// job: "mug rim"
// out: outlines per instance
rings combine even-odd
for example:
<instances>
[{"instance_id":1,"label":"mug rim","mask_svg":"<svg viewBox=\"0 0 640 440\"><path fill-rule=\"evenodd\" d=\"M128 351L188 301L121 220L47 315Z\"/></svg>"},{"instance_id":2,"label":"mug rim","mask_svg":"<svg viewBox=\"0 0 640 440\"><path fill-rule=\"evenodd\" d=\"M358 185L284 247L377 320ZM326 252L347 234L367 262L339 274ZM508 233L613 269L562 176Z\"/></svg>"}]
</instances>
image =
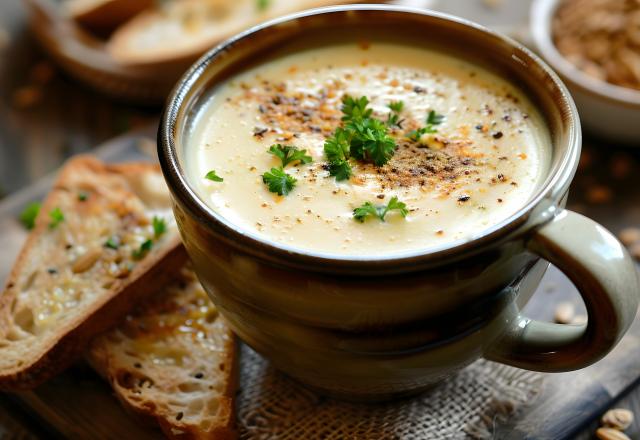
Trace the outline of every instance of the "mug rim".
<instances>
[{"instance_id":1,"label":"mug rim","mask_svg":"<svg viewBox=\"0 0 640 440\"><path fill-rule=\"evenodd\" d=\"M309 270L360 270L395 267L402 271L412 268L438 265L468 253L486 248L506 238L526 222L534 210L545 199L552 199L552 209L563 195L577 168L581 145L580 123L576 107L566 87L555 72L539 57L530 50L511 38L471 21L448 14L418 8L390 5L359 4L316 8L273 19L252 27L224 41L204 54L180 79L169 96L158 128L158 155L164 176L170 190L176 199L220 238L249 254L287 266L295 266ZM181 168L176 145L179 113L191 89L196 86L197 80L220 55L232 50L235 44L267 29L298 20L318 15L359 11L368 12L380 11L411 15L416 14L453 22L500 40L512 48L523 52L538 65L560 93L561 102L556 103L566 116L566 147L555 167L550 167L546 181L516 212L501 221L481 230L471 237L447 242L441 245L411 251L371 256L340 255L336 253L323 253L274 242L245 230L235 225L216 212L199 197Z\"/></svg>"}]
</instances>

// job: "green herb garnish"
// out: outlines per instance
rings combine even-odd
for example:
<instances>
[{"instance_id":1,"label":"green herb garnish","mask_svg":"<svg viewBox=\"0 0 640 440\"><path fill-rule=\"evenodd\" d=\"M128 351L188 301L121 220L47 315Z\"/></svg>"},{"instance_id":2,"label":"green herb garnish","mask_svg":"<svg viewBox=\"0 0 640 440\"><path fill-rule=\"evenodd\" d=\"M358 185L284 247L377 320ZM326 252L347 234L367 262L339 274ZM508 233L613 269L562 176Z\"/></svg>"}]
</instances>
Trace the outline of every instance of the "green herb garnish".
<instances>
[{"instance_id":1,"label":"green herb garnish","mask_svg":"<svg viewBox=\"0 0 640 440\"><path fill-rule=\"evenodd\" d=\"M160 236L166 232L166 224L165 220L159 217L155 216L154 216L152 220L152 224L154 232L154 236L155 238L159 238Z\"/></svg>"},{"instance_id":2,"label":"green herb garnish","mask_svg":"<svg viewBox=\"0 0 640 440\"><path fill-rule=\"evenodd\" d=\"M347 122L359 121L372 116L372 109L367 108L369 101L367 97L363 96L356 99L349 95L343 95L341 110L343 113L342 121Z\"/></svg>"},{"instance_id":3,"label":"green herb garnish","mask_svg":"<svg viewBox=\"0 0 640 440\"><path fill-rule=\"evenodd\" d=\"M371 161L377 166L381 166L387 163L394 154L396 145L395 140L387 134L388 127L380 120L370 118L366 118L361 121L348 123L352 133L350 145L350 151L352 156L357 159L365 161Z\"/></svg>"},{"instance_id":4,"label":"green herb garnish","mask_svg":"<svg viewBox=\"0 0 640 440\"><path fill-rule=\"evenodd\" d=\"M389 200L388 205L375 205L370 202L366 202L361 206L353 210L353 218L360 222L364 222L369 217L376 217L384 222L386 214L390 211L397 210L403 218L407 216L408 212L405 203L399 201L397 197L395 196Z\"/></svg>"},{"instance_id":5,"label":"green herb garnish","mask_svg":"<svg viewBox=\"0 0 640 440\"><path fill-rule=\"evenodd\" d=\"M335 176L336 180L340 181L349 179L352 174L352 170L348 160L350 156L349 134L344 128L338 127L331 138L326 139L324 146L325 155L329 163L329 172L331 176Z\"/></svg>"},{"instance_id":6,"label":"green herb garnish","mask_svg":"<svg viewBox=\"0 0 640 440\"><path fill-rule=\"evenodd\" d=\"M274 166L269 172L265 172L262 176L263 178L263 182L267 185L270 192L276 193L279 195L287 195L295 186L297 179L289 174L285 173L282 167L275 168Z\"/></svg>"},{"instance_id":7,"label":"green herb garnish","mask_svg":"<svg viewBox=\"0 0 640 440\"><path fill-rule=\"evenodd\" d=\"M216 182L222 182L225 180L217 175L215 170L210 170L205 176L206 179Z\"/></svg>"},{"instance_id":8,"label":"green herb garnish","mask_svg":"<svg viewBox=\"0 0 640 440\"><path fill-rule=\"evenodd\" d=\"M88 194L87 192L82 191L78 193L78 200L82 202L86 201L87 200L89 195Z\"/></svg>"},{"instance_id":9,"label":"green herb garnish","mask_svg":"<svg viewBox=\"0 0 640 440\"><path fill-rule=\"evenodd\" d=\"M55 208L49 212L50 222L48 227L52 229L55 228L61 223L65 220L64 214L63 213L59 207Z\"/></svg>"},{"instance_id":10,"label":"green herb garnish","mask_svg":"<svg viewBox=\"0 0 640 440\"><path fill-rule=\"evenodd\" d=\"M433 127L442 123L444 119L444 115L438 114L433 110L431 110L428 115L426 119L426 126L415 130L413 130L406 134L409 139L417 143L423 135L429 133L435 133L438 131Z\"/></svg>"},{"instance_id":11,"label":"green herb garnish","mask_svg":"<svg viewBox=\"0 0 640 440\"><path fill-rule=\"evenodd\" d=\"M369 101L366 96L355 98L346 94L342 99L341 110L343 114L342 120L343 126L337 128L332 136L326 139L324 147L325 155L329 163L329 169L330 175L335 176L337 180L346 180L353 174L348 160L352 157L359 160L372 162L378 166L384 165L394 154L396 145L395 141L388 133L388 127L386 123L372 117L372 109L368 108ZM392 103L394 108L399 109L404 105L398 102Z\"/></svg>"},{"instance_id":12,"label":"green herb garnish","mask_svg":"<svg viewBox=\"0 0 640 440\"><path fill-rule=\"evenodd\" d=\"M259 11L263 11L267 9L268 8L270 4L270 0L256 0L256 6Z\"/></svg>"},{"instance_id":13,"label":"green herb garnish","mask_svg":"<svg viewBox=\"0 0 640 440\"><path fill-rule=\"evenodd\" d=\"M34 228L36 219L40 211L41 207L41 202L31 202L25 207L20 215L20 220L24 226L26 228L30 230Z\"/></svg>"},{"instance_id":14,"label":"green herb garnish","mask_svg":"<svg viewBox=\"0 0 640 440\"><path fill-rule=\"evenodd\" d=\"M142 243L139 248L140 249L135 250L132 252L132 256L135 260L139 260L145 257L152 248L153 244L152 239L148 239Z\"/></svg>"},{"instance_id":15,"label":"green herb garnish","mask_svg":"<svg viewBox=\"0 0 640 440\"><path fill-rule=\"evenodd\" d=\"M394 101L387 105L390 110L391 110L388 116L387 123L386 121L387 126L392 127L396 127L401 128L401 124L404 121L400 119L400 114L404 108L404 101Z\"/></svg>"},{"instance_id":16,"label":"green herb garnish","mask_svg":"<svg viewBox=\"0 0 640 440\"><path fill-rule=\"evenodd\" d=\"M307 164L312 162L312 157L306 154L306 150L299 150L297 147L288 145L274 144L269 149L267 152L277 157L281 160L283 169L290 163L298 161L303 164Z\"/></svg>"},{"instance_id":17,"label":"green herb garnish","mask_svg":"<svg viewBox=\"0 0 640 440\"><path fill-rule=\"evenodd\" d=\"M120 245L120 241L118 237L114 236L112 237L111 237L105 242L104 246L108 248L116 250L118 249Z\"/></svg>"}]
</instances>

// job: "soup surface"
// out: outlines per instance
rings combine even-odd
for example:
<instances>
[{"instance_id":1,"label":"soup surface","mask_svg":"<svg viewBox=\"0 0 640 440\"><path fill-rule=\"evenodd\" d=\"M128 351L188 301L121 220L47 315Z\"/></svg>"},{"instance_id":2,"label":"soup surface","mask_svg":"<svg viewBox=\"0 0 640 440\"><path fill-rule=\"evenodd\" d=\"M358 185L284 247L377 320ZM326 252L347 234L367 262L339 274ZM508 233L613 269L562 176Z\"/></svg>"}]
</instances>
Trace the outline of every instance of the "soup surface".
<instances>
[{"instance_id":1,"label":"soup surface","mask_svg":"<svg viewBox=\"0 0 640 440\"><path fill-rule=\"evenodd\" d=\"M444 54L408 46L374 42L312 49L283 56L237 75L216 88L194 118L188 138L185 167L191 184L207 205L247 233L272 242L315 253L370 257L427 249L479 235L483 230L509 217L523 206L545 177L550 159L550 140L541 117L522 92L499 77L475 65ZM335 130L342 131L345 159L339 166L325 144L339 140ZM305 159L285 163L278 155ZM351 170L347 179L344 174L344 166ZM267 152L273 145L277 155Z\"/></svg>"}]
</instances>

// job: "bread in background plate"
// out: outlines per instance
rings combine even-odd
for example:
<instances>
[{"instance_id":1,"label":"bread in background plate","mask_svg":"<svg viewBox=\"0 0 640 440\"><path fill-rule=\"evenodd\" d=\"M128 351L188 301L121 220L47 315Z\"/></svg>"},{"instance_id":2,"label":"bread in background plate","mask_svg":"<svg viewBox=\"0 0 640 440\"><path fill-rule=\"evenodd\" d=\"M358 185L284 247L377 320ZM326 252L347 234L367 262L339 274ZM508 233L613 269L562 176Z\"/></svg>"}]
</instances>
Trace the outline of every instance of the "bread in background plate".
<instances>
[{"instance_id":1,"label":"bread in background plate","mask_svg":"<svg viewBox=\"0 0 640 440\"><path fill-rule=\"evenodd\" d=\"M144 10L155 5L155 0L68 0L63 4L67 15L79 24L93 32L99 35L104 35L108 34L118 27Z\"/></svg>"},{"instance_id":2,"label":"bread in background plate","mask_svg":"<svg viewBox=\"0 0 640 440\"><path fill-rule=\"evenodd\" d=\"M158 423L167 437L185 439L231 439L236 437L234 425L234 398L236 387L237 357L234 336L206 294L192 271L185 267L177 281L157 293L128 316L120 326L94 340L86 356L89 362L112 386L117 397L124 407L152 422Z\"/></svg>"},{"instance_id":3,"label":"bread in background plate","mask_svg":"<svg viewBox=\"0 0 640 440\"><path fill-rule=\"evenodd\" d=\"M166 267L180 267L186 258L172 214L169 194L158 166L144 163L109 165L87 156L81 156L71 160L63 167L36 220L35 227L26 242L7 281L6 288L0 297L0 389L12 390L33 388L64 369L84 353L91 339L116 324L139 301L170 281L176 275ZM153 217L164 223L164 232L157 234L153 226ZM152 244L145 250L141 245L148 241Z\"/></svg>"},{"instance_id":4,"label":"bread in background plate","mask_svg":"<svg viewBox=\"0 0 640 440\"><path fill-rule=\"evenodd\" d=\"M263 21L298 11L315 7L355 2L342 0L267 0L263 2L256 0L167 0L159 7L143 12L116 30L108 43L107 48L113 59L122 64L132 66L176 61L193 60L222 40Z\"/></svg>"}]
</instances>

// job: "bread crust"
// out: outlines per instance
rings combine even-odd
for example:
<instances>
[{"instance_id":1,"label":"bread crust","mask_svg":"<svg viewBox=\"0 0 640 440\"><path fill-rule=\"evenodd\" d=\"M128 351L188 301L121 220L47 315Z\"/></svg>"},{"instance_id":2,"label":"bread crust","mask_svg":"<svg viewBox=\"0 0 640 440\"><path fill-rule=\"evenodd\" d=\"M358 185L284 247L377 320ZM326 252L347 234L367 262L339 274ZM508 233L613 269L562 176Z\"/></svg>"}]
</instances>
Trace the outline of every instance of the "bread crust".
<instances>
[{"instance_id":1,"label":"bread crust","mask_svg":"<svg viewBox=\"0 0 640 440\"><path fill-rule=\"evenodd\" d=\"M144 11L117 29L112 35L107 45L107 49L113 59L123 65L132 67L174 63L187 65L216 44L232 35L268 19L306 9L324 6L357 3L357 0L272 0L268 9L262 13L257 12L252 1L249 9L230 15L224 19L208 26L215 27L214 31L203 34L202 38L181 47L171 43L180 42L179 38L174 41L168 41L164 44L143 50L135 48L137 36L165 20L166 16L157 8ZM233 5L236 9L241 2Z\"/></svg>"},{"instance_id":2,"label":"bread crust","mask_svg":"<svg viewBox=\"0 0 640 440\"><path fill-rule=\"evenodd\" d=\"M66 3L67 13L74 21L99 35L104 35L108 34L121 25L146 9L150 8L154 5L154 0L96 0L92 2L84 0L73 0Z\"/></svg>"},{"instance_id":3,"label":"bread crust","mask_svg":"<svg viewBox=\"0 0 640 440\"><path fill-rule=\"evenodd\" d=\"M193 299L202 298L210 305L205 307L204 316L215 310L190 269L184 269L182 273L188 277L179 279L165 292L159 292L147 302L143 303L118 327L97 337L92 343L85 357L90 365L111 385L122 406L145 424L159 426L167 437L173 439L217 439L224 440L237 438L234 403L239 371L238 348L235 337L222 317L217 315L214 321L200 320L190 313L195 310L201 310L205 302L199 302L194 306ZM185 379L194 369L204 374L197 382L206 381L192 394L207 408L206 401L214 400L218 403L213 426L204 424L202 414L191 415L180 393ZM153 365L166 349L178 350L184 349L185 338L189 342L187 353L188 360L178 366ZM194 322L193 326L203 332L203 339L195 338L184 329L188 319ZM207 387L207 378L216 377L215 384L223 384L223 389ZM184 418L176 418L176 411L187 411ZM221 356L211 358L212 350ZM182 402L176 407L172 401ZM147 388L143 383L151 384Z\"/></svg>"},{"instance_id":4,"label":"bread crust","mask_svg":"<svg viewBox=\"0 0 640 440\"><path fill-rule=\"evenodd\" d=\"M164 268L169 267L180 267L186 260L186 253L178 236L169 239L163 247L140 261L126 278L115 280L113 285L105 296L94 302L89 310L81 316L77 316L65 325L57 330L54 336L30 350L28 359L19 359L14 367L0 372L0 390L9 391L32 389L63 370L81 356L92 338L116 324L134 305L174 278L175 273ZM60 173L55 185L43 204L42 211L49 212L56 207L60 192L67 191L65 184L72 174L83 168L90 171L98 176L105 173L134 174L159 172L159 166L143 163L116 165L104 164L90 156L78 156L67 163ZM0 330L6 330L12 324L10 320L12 303L18 294L18 278L31 255L32 250L49 227L47 217L40 215L33 230L22 249L7 281L5 290L0 298ZM0 347L0 355L8 356L4 353Z\"/></svg>"}]
</instances>

